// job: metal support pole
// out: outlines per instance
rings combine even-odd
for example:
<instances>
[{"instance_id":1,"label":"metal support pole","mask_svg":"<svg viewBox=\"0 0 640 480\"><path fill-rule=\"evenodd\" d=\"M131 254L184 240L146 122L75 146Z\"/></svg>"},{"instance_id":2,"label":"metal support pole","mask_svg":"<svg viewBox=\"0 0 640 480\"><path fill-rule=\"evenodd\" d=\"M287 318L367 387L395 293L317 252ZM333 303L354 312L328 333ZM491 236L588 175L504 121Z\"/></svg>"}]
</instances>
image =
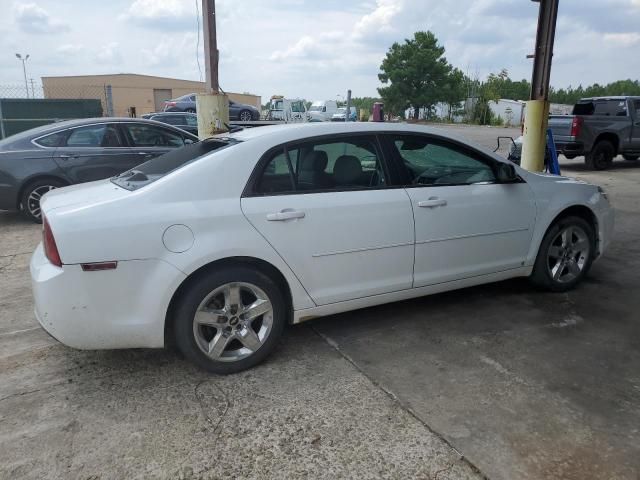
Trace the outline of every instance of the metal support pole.
<instances>
[{"instance_id":1,"label":"metal support pole","mask_svg":"<svg viewBox=\"0 0 640 480\"><path fill-rule=\"evenodd\" d=\"M532 0L540 3L538 21L538 26L536 38L535 53L527 57L534 59L530 100L527 105L524 129L524 134L521 165L526 169L532 171L542 171L544 167L544 162L546 142L546 133L548 122L550 79L557 16L559 0Z\"/></svg>"},{"instance_id":2,"label":"metal support pole","mask_svg":"<svg viewBox=\"0 0 640 480\"><path fill-rule=\"evenodd\" d=\"M219 61L219 52L217 46L215 4L215 0L202 0L203 27L206 82L205 93L196 95L196 108L198 119L198 134L201 139L226 131L229 119L228 99L226 95L220 93L218 65Z\"/></svg>"},{"instance_id":3,"label":"metal support pole","mask_svg":"<svg viewBox=\"0 0 640 480\"><path fill-rule=\"evenodd\" d=\"M205 66L206 80L206 93L219 93L218 67L219 59L219 52L217 48L216 22L215 11L215 0L202 0L203 23L204 43Z\"/></svg>"},{"instance_id":4,"label":"metal support pole","mask_svg":"<svg viewBox=\"0 0 640 480\"><path fill-rule=\"evenodd\" d=\"M350 88L347 92L346 106L345 121L345 122L349 122L351 103L351 91Z\"/></svg>"}]
</instances>

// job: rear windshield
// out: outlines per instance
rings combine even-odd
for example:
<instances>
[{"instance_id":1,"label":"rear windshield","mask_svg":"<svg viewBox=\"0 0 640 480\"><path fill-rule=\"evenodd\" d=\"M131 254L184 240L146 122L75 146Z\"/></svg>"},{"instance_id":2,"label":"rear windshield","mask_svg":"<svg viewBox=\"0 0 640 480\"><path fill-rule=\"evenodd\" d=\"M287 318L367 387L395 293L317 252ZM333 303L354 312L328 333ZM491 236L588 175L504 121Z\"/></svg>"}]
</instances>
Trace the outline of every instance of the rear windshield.
<instances>
[{"instance_id":1,"label":"rear windshield","mask_svg":"<svg viewBox=\"0 0 640 480\"><path fill-rule=\"evenodd\" d=\"M604 100L582 101L575 104L573 111L573 115L590 115L613 116L627 116L627 104L625 99L610 99L608 100Z\"/></svg>"},{"instance_id":2,"label":"rear windshield","mask_svg":"<svg viewBox=\"0 0 640 480\"><path fill-rule=\"evenodd\" d=\"M149 184L178 169L208 154L213 151L230 147L240 142L236 139L230 138L214 138L208 139L182 147L143 163L111 179L113 183L123 188L130 190L135 190Z\"/></svg>"}]
</instances>

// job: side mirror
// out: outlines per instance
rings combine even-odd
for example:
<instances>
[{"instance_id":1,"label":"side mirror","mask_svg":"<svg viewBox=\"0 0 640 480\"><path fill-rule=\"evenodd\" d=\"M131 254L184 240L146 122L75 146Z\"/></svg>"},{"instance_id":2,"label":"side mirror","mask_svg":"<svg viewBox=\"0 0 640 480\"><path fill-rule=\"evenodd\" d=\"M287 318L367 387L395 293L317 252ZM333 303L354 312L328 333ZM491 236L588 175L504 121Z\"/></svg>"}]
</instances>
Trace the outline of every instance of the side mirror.
<instances>
[{"instance_id":1,"label":"side mirror","mask_svg":"<svg viewBox=\"0 0 640 480\"><path fill-rule=\"evenodd\" d=\"M195 143L195 141L189 138L185 138L184 140L184 144L187 145Z\"/></svg>"},{"instance_id":2,"label":"side mirror","mask_svg":"<svg viewBox=\"0 0 640 480\"><path fill-rule=\"evenodd\" d=\"M512 183L518 180L518 176L515 168L512 164L500 162L497 167L496 175L497 173L497 179L499 183Z\"/></svg>"}]
</instances>

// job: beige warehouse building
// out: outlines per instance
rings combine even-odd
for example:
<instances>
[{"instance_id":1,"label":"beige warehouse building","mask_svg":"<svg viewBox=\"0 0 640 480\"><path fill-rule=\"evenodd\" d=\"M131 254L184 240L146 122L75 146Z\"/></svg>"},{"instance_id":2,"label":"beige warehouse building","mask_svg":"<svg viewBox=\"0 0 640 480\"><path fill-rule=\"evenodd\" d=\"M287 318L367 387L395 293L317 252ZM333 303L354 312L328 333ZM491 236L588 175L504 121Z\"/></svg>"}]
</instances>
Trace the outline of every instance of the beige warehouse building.
<instances>
[{"instance_id":1,"label":"beige warehouse building","mask_svg":"<svg viewBox=\"0 0 640 480\"><path fill-rule=\"evenodd\" d=\"M49 99L96 98L102 100L105 116L108 111L108 91L111 91L113 110L113 116L128 116L131 108L135 108L136 116L144 114L163 110L164 101L187 94L204 92L205 88L204 82L135 74L121 73L123 74L42 77L44 96ZM236 102L252 105L261 110L261 97L253 94L227 92L230 99Z\"/></svg>"}]
</instances>

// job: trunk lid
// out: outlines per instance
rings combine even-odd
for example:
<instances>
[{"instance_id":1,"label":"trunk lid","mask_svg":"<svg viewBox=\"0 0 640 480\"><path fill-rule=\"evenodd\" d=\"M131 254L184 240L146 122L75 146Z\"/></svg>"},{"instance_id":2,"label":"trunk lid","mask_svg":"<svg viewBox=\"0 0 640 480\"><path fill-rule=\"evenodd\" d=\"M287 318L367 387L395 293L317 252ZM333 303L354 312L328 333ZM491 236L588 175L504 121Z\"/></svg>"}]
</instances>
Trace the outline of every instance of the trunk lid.
<instances>
[{"instance_id":1,"label":"trunk lid","mask_svg":"<svg viewBox=\"0 0 640 480\"><path fill-rule=\"evenodd\" d=\"M112 201L128 196L131 192L114 184L109 179L74 185L53 190L45 194L41 202L42 212L46 215L53 210L65 207L87 207Z\"/></svg>"}]
</instances>

